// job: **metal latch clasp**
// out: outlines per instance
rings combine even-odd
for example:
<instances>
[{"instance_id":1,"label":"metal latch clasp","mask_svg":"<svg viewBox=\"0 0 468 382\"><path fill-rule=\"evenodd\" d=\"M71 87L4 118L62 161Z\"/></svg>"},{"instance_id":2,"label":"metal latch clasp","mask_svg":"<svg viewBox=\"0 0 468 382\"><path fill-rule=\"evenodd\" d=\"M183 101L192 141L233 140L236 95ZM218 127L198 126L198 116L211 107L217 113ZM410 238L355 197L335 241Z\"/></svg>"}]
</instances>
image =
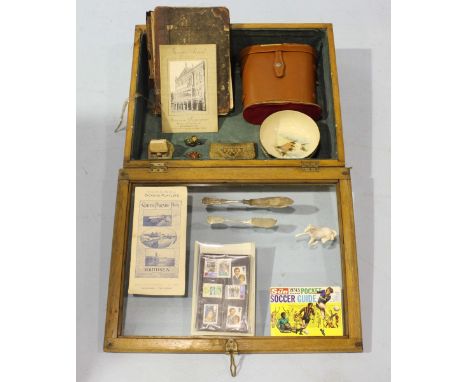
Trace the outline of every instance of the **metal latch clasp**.
<instances>
[{"instance_id":1,"label":"metal latch clasp","mask_svg":"<svg viewBox=\"0 0 468 382\"><path fill-rule=\"evenodd\" d=\"M226 354L230 356L230 368L231 376L234 377L237 375L237 364L236 366L234 355L238 355L238 349L237 342L233 339L228 339L225 346Z\"/></svg>"}]
</instances>

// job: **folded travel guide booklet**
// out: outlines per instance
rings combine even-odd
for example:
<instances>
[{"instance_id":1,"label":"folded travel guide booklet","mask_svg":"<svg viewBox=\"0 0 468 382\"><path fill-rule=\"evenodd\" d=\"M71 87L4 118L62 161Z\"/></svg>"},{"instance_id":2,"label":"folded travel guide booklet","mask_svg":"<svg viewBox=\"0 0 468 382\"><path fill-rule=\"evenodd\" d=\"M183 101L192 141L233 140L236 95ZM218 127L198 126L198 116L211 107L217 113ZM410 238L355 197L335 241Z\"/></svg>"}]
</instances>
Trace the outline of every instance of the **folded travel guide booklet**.
<instances>
[{"instance_id":1,"label":"folded travel guide booklet","mask_svg":"<svg viewBox=\"0 0 468 382\"><path fill-rule=\"evenodd\" d=\"M187 187L142 187L135 187L134 196L130 260L129 283L128 290L129 294L180 296L184 295L186 290L185 278L186 272L186 239L187 217Z\"/></svg>"},{"instance_id":2,"label":"folded travel guide booklet","mask_svg":"<svg viewBox=\"0 0 468 382\"><path fill-rule=\"evenodd\" d=\"M270 336L343 336L342 292L339 286L322 286L320 287L276 287L270 288L269 298L270 306Z\"/></svg>"}]
</instances>

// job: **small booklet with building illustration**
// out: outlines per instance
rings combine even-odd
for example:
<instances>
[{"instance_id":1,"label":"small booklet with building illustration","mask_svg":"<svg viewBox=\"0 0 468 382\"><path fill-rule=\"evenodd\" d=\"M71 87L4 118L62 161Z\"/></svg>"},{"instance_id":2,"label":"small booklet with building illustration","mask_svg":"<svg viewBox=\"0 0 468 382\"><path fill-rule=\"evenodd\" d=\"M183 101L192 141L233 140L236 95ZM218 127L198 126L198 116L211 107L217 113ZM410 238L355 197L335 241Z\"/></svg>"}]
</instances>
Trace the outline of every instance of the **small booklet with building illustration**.
<instances>
[{"instance_id":1,"label":"small booklet with building illustration","mask_svg":"<svg viewBox=\"0 0 468 382\"><path fill-rule=\"evenodd\" d=\"M217 96L216 89L216 47L213 43L205 45L160 45L161 93L162 132L167 133L185 133L218 132Z\"/></svg>"}]
</instances>

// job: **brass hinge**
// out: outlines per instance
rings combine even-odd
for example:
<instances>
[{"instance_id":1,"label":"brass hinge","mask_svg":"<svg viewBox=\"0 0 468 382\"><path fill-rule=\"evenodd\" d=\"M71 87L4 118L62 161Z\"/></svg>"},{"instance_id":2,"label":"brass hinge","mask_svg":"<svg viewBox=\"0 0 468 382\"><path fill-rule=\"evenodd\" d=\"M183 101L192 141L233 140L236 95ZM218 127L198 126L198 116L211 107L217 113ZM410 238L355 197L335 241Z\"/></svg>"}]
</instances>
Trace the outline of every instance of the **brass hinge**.
<instances>
[{"instance_id":1,"label":"brass hinge","mask_svg":"<svg viewBox=\"0 0 468 382\"><path fill-rule=\"evenodd\" d=\"M153 172L167 172L168 170L167 164L164 162L151 162L150 165L150 171Z\"/></svg>"},{"instance_id":2,"label":"brass hinge","mask_svg":"<svg viewBox=\"0 0 468 382\"><path fill-rule=\"evenodd\" d=\"M226 354L230 356L230 368L231 376L234 377L237 375L237 366L235 362L234 355L238 355L238 348L237 343L234 339L230 338L226 342L225 348Z\"/></svg>"},{"instance_id":3,"label":"brass hinge","mask_svg":"<svg viewBox=\"0 0 468 382\"><path fill-rule=\"evenodd\" d=\"M317 160L309 160L305 161L302 161L301 163L301 167L302 167L304 171L315 172L319 171L319 161Z\"/></svg>"}]
</instances>

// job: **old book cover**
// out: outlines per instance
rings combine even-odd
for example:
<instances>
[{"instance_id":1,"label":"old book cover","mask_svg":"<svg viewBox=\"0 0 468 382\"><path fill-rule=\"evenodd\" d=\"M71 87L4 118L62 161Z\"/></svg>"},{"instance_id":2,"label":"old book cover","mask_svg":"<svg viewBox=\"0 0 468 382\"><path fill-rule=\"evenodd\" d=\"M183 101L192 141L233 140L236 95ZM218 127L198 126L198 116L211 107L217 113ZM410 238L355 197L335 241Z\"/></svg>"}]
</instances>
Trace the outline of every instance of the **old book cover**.
<instances>
[{"instance_id":1,"label":"old book cover","mask_svg":"<svg viewBox=\"0 0 468 382\"><path fill-rule=\"evenodd\" d=\"M183 133L218 132L217 98L216 85L217 81L216 68L216 46L212 43L202 45L160 45L161 91L161 105L162 131L166 133Z\"/></svg>"},{"instance_id":2,"label":"old book cover","mask_svg":"<svg viewBox=\"0 0 468 382\"><path fill-rule=\"evenodd\" d=\"M271 336L343 336L342 297L341 288L337 286L324 286L322 287L282 287L270 288L270 312L271 328L270 332Z\"/></svg>"},{"instance_id":3,"label":"old book cover","mask_svg":"<svg viewBox=\"0 0 468 382\"><path fill-rule=\"evenodd\" d=\"M181 7L157 7L151 14L151 29L153 50L153 66L155 97L155 113L161 113L161 92L159 46L166 45L216 44L217 70L217 96L218 114L225 115L233 108L233 98L230 56L230 22L228 9L224 7L201 7L197 8Z\"/></svg>"},{"instance_id":4,"label":"old book cover","mask_svg":"<svg viewBox=\"0 0 468 382\"><path fill-rule=\"evenodd\" d=\"M187 187L135 187L134 198L129 281L128 294L155 295L165 295L180 296L185 294L186 256L187 201Z\"/></svg>"}]
</instances>

